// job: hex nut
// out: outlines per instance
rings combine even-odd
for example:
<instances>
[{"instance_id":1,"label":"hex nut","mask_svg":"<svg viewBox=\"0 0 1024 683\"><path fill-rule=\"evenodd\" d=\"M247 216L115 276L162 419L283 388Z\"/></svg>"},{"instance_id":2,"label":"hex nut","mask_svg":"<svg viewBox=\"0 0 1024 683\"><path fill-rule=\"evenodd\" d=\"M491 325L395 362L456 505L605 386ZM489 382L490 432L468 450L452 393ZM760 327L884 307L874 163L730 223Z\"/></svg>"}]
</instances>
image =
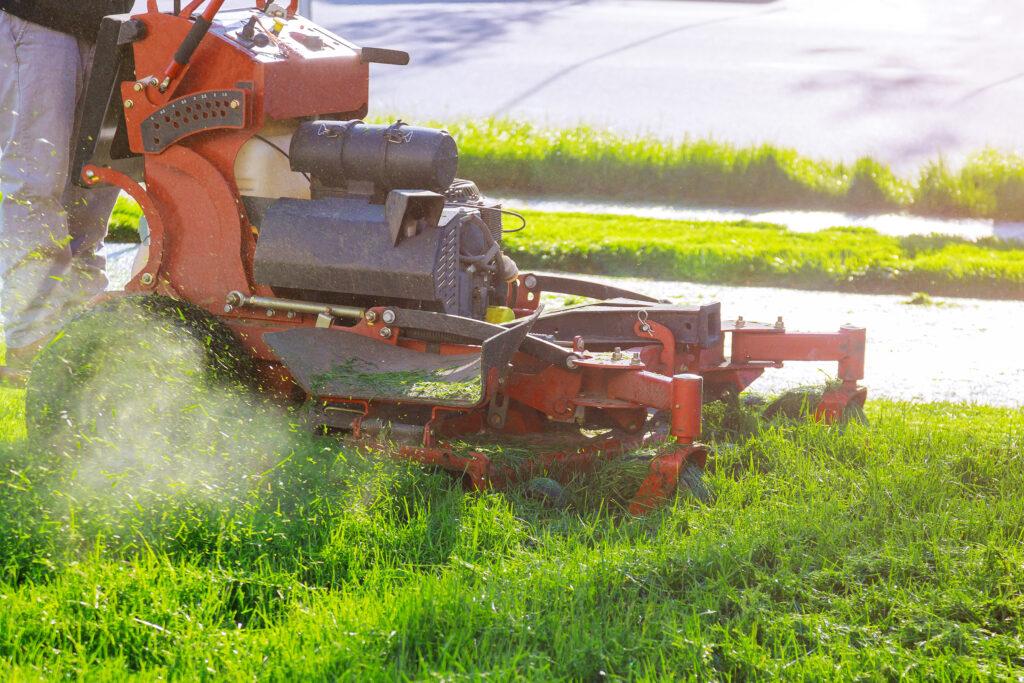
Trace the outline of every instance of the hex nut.
<instances>
[{"instance_id":1,"label":"hex nut","mask_svg":"<svg viewBox=\"0 0 1024 683\"><path fill-rule=\"evenodd\" d=\"M386 324L391 324L395 322L396 318L396 314L393 310L387 309L382 314L382 321Z\"/></svg>"}]
</instances>

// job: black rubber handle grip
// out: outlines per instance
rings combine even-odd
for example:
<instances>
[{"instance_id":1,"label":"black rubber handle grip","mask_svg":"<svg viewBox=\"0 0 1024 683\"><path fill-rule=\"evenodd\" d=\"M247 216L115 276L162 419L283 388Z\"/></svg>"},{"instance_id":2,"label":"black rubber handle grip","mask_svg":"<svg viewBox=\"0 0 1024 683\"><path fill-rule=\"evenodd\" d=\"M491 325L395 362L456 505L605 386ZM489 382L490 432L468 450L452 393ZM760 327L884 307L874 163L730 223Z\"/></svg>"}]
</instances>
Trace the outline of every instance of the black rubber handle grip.
<instances>
[{"instance_id":1,"label":"black rubber handle grip","mask_svg":"<svg viewBox=\"0 0 1024 683\"><path fill-rule=\"evenodd\" d=\"M177 51L174 56L174 61L181 66L186 66L191 59L195 51L211 27L212 21L204 18L201 16L196 18L192 27Z\"/></svg>"},{"instance_id":2,"label":"black rubber handle grip","mask_svg":"<svg viewBox=\"0 0 1024 683\"><path fill-rule=\"evenodd\" d=\"M409 53L402 51L382 48L364 47L360 49L360 59L362 63L373 63L397 65L405 66L409 64L410 58Z\"/></svg>"}]
</instances>

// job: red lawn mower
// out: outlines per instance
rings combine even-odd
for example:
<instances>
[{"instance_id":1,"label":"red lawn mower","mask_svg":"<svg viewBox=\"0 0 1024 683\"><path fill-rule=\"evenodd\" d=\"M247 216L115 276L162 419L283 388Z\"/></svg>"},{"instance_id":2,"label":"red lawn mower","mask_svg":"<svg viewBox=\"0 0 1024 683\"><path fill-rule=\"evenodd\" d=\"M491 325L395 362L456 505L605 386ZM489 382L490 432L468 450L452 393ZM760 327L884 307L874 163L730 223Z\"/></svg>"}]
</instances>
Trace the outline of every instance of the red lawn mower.
<instances>
[{"instance_id":1,"label":"red lawn mower","mask_svg":"<svg viewBox=\"0 0 1024 683\"><path fill-rule=\"evenodd\" d=\"M122 294L86 313L38 358L28 389L29 427L37 433L86 429L96 418L71 407L81 366L66 361L82 319L100 320L122 301L132 301L203 342L212 365L241 365L263 390L308 404L315 423L367 444L394 442L397 456L449 470L474 488L502 487L540 474L564 481L656 438L663 441L629 507L639 514L673 495L685 472L703 467L707 450L700 444L702 403L737 396L765 371L788 361L838 361L838 377L814 408L816 418L833 422L863 406L865 329L847 326L834 333L790 333L782 325L722 320L719 303L684 307L598 282L521 271L501 248L507 212L468 180L457 179L458 145L446 131L407 125L366 124L370 63L405 65L407 53L357 46L297 15L296 5L259 2L254 9L220 11L223 0L195 0L178 12L162 13L151 0L145 14L105 18L87 92L75 169L82 186L116 185L143 208L150 235L147 258ZM532 444L528 461L515 467L487 456L486 449L452 447L479 439L522 440ZM540 301L548 293L585 297L592 302L547 311ZM105 344L117 343L117 325L103 325Z\"/></svg>"}]
</instances>

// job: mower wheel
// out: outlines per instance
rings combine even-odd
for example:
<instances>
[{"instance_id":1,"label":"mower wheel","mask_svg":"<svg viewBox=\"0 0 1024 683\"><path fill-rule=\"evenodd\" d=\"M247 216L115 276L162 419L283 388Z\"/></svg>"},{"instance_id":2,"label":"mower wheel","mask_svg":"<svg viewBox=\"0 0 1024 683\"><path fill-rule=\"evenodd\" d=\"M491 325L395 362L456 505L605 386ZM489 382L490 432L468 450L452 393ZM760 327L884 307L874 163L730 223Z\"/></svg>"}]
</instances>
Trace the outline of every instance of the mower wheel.
<instances>
[{"instance_id":1,"label":"mower wheel","mask_svg":"<svg viewBox=\"0 0 1024 683\"><path fill-rule=\"evenodd\" d=\"M692 463L687 463L680 473L677 489L679 493L691 496L699 502L705 504L710 503L713 497L711 492L704 480L704 469L697 465Z\"/></svg>"},{"instance_id":2,"label":"mower wheel","mask_svg":"<svg viewBox=\"0 0 1024 683\"><path fill-rule=\"evenodd\" d=\"M848 403L841 414L839 422L840 425L855 424L860 424L866 426L870 424L862 405L855 403Z\"/></svg>"},{"instance_id":3,"label":"mower wheel","mask_svg":"<svg viewBox=\"0 0 1024 683\"><path fill-rule=\"evenodd\" d=\"M786 392L771 402L764 410L763 416L767 421L780 416L788 419L795 420L805 419L814 415L822 399L824 389L797 389ZM851 424L869 425L869 423L862 405L850 401L845 407L835 424L841 427Z\"/></svg>"},{"instance_id":4,"label":"mower wheel","mask_svg":"<svg viewBox=\"0 0 1024 683\"><path fill-rule=\"evenodd\" d=\"M565 508L569 503L569 497L564 488L556 481L552 479L544 477L536 477L527 482L524 491L527 497L540 501L544 506L559 509Z\"/></svg>"},{"instance_id":5,"label":"mower wheel","mask_svg":"<svg viewBox=\"0 0 1024 683\"><path fill-rule=\"evenodd\" d=\"M228 327L207 312L191 304L162 296L132 295L110 299L88 309L72 319L37 357L26 387L26 420L29 439L56 454L70 455L86 443L116 442L140 426L167 425L166 431L186 428L187 420L175 420L174 416L201 407L211 388L244 387L255 377L255 365Z\"/></svg>"}]
</instances>

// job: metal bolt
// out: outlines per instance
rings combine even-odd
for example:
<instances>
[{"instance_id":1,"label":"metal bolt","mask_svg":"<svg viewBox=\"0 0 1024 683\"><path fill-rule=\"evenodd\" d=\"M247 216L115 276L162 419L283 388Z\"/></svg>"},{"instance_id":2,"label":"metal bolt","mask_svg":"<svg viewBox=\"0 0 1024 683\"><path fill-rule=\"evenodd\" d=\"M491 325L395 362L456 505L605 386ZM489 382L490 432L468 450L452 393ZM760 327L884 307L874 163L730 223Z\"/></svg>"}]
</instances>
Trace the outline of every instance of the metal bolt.
<instances>
[{"instance_id":1,"label":"metal bolt","mask_svg":"<svg viewBox=\"0 0 1024 683\"><path fill-rule=\"evenodd\" d=\"M742 316L738 316L735 322L735 327L737 328L741 328L745 326L745 321L743 317Z\"/></svg>"},{"instance_id":2,"label":"metal bolt","mask_svg":"<svg viewBox=\"0 0 1024 683\"><path fill-rule=\"evenodd\" d=\"M136 82L133 87L134 91L137 92L141 92L144 88L144 86L142 82Z\"/></svg>"},{"instance_id":3,"label":"metal bolt","mask_svg":"<svg viewBox=\"0 0 1024 683\"><path fill-rule=\"evenodd\" d=\"M232 313L235 307L230 304L225 304L224 309L224 313Z\"/></svg>"},{"instance_id":4,"label":"metal bolt","mask_svg":"<svg viewBox=\"0 0 1024 683\"><path fill-rule=\"evenodd\" d=\"M286 315L287 319L294 319L296 315L297 314L293 311L288 311Z\"/></svg>"},{"instance_id":5,"label":"metal bolt","mask_svg":"<svg viewBox=\"0 0 1024 683\"><path fill-rule=\"evenodd\" d=\"M134 104L133 100L129 99L124 101L124 108L127 109L131 109L134 105Z\"/></svg>"},{"instance_id":6,"label":"metal bolt","mask_svg":"<svg viewBox=\"0 0 1024 683\"><path fill-rule=\"evenodd\" d=\"M396 318L396 314L393 310L387 309L382 314L382 321L386 324L391 324L395 322Z\"/></svg>"},{"instance_id":7,"label":"metal bolt","mask_svg":"<svg viewBox=\"0 0 1024 683\"><path fill-rule=\"evenodd\" d=\"M640 352L634 352L632 356L631 363L633 365L643 365Z\"/></svg>"},{"instance_id":8,"label":"metal bolt","mask_svg":"<svg viewBox=\"0 0 1024 683\"><path fill-rule=\"evenodd\" d=\"M364 317L367 322L372 323L376 321L377 317L377 313L371 310L366 312Z\"/></svg>"},{"instance_id":9,"label":"metal bolt","mask_svg":"<svg viewBox=\"0 0 1024 683\"><path fill-rule=\"evenodd\" d=\"M237 100L232 100L229 105L231 109L238 109L240 106L240 102Z\"/></svg>"},{"instance_id":10,"label":"metal bolt","mask_svg":"<svg viewBox=\"0 0 1024 683\"><path fill-rule=\"evenodd\" d=\"M382 327L379 333L381 337L387 339L392 336L392 330L387 327Z\"/></svg>"},{"instance_id":11,"label":"metal bolt","mask_svg":"<svg viewBox=\"0 0 1024 683\"><path fill-rule=\"evenodd\" d=\"M143 285L148 286L152 285L155 279L152 273L145 273L141 276L140 280Z\"/></svg>"},{"instance_id":12,"label":"metal bolt","mask_svg":"<svg viewBox=\"0 0 1024 683\"><path fill-rule=\"evenodd\" d=\"M267 317L273 317L276 315L276 311L273 309L266 309L266 313L265 311Z\"/></svg>"},{"instance_id":13,"label":"metal bolt","mask_svg":"<svg viewBox=\"0 0 1024 683\"><path fill-rule=\"evenodd\" d=\"M533 275L527 275L524 279L523 283L527 289L533 289L537 287L537 278Z\"/></svg>"},{"instance_id":14,"label":"metal bolt","mask_svg":"<svg viewBox=\"0 0 1024 683\"><path fill-rule=\"evenodd\" d=\"M779 316L775 324L775 328L778 329L784 329L785 327L784 321L782 316Z\"/></svg>"},{"instance_id":15,"label":"metal bolt","mask_svg":"<svg viewBox=\"0 0 1024 683\"><path fill-rule=\"evenodd\" d=\"M623 357L622 351L620 347L615 347L611 357L613 361L621 361Z\"/></svg>"}]
</instances>

